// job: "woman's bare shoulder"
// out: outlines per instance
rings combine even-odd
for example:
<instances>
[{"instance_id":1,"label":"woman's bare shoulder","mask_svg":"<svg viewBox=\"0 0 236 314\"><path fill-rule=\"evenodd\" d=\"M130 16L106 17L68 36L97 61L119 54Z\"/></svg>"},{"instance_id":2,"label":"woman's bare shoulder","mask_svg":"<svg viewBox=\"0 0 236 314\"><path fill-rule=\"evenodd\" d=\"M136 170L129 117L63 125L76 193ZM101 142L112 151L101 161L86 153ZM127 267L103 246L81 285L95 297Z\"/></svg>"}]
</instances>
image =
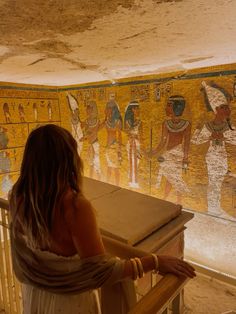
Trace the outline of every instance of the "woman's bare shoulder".
<instances>
[{"instance_id":1,"label":"woman's bare shoulder","mask_svg":"<svg viewBox=\"0 0 236 314\"><path fill-rule=\"evenodd\" d=\"M75 210L82 210L86 209L91 208L91 204L89 200L84 196L82 192L78 192L74 191L71 189L69 189L65 194L62 201L64 209L65 208L67 208L71 210L72 208Z\"/></svg>"},{"instance_id":2,"label":"woman's bare shoulder","mask_svg":"<svg viewBox=\"0 0 236 314\"><path fill-rule=\"evenodd\" d=\"M90 201L85 198L82 194L74 193L68 193L65 197L64 201L65 207L65 221L67 225L69 231L71 235L75 246L81 257L85 257L92 256L104 253L104 248L102 242L100 232L97 223L96 219L95 212Z\"/></svg>"},{"instance_id":3,"label":"woman's bare shoulder","mask_svg":"<svg viewBox=\"0 0 236 314\"><path fill-rule=\"evenodd\" d=\"M89 200L81 193L77 193L72 190L68 190L63 198L63 209L66 221L70 225L76 223L77 227L82 218L83 222L84 220L95 217L94 216L94 211L92 206Z\"/></svg>"}]
</instances>

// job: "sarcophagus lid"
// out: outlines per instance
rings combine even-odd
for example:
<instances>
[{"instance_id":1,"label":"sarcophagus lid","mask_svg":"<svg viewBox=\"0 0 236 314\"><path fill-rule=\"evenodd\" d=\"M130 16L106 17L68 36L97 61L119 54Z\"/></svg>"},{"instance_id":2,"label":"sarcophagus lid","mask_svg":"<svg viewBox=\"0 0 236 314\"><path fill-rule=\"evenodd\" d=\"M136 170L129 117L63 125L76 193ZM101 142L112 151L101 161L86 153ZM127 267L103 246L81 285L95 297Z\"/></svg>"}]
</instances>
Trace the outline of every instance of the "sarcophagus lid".
<instances>
[{"instance_id":1,"label":"sarcophagus lid","mask_svg":"<svg viewBox=\"0 0 236 314\"><path fill-rule=\"evenodd\" d=\"M136 244L178 216L181 212L181 206L140 193L88 178L84 178L83 188L85 196L89 199L96 210L99 226L103 234L114 238L134 246Z\"/></svg>"}]
</instances>

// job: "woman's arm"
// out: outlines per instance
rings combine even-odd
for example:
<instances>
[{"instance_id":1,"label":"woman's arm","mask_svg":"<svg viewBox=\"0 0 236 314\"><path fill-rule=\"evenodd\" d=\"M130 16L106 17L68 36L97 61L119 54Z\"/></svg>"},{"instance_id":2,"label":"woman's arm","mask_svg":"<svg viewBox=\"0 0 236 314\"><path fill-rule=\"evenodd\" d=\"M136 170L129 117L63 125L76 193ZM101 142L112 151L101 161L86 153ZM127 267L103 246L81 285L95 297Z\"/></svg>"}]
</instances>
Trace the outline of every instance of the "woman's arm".
<instances>
[{"instance_id":1,"label":"woman's arm","mask_svg":"<svg viewBox=\"0 0 236 314\"><path fill-rule=\"evenodd\" d=\"M66 221L72 237L73 242L81 258L85 258L105 254L105 250L100 231L98 227L94 210L90 202L82 196L74 196L74 199L66 210ZM179 276L188 276L192 278L195 276L193 268L185 262L173 257L163 256L159 256L159 271L162 273L166 273L171 272ZM154 259L151 255L148 255L140 258L143 268L145 273L156 269L156 265ZM134 278L134 269L130 260L126 260L123 274L123 278L128 277Z\"/></svg>"},{"instance_id":2,"label":"woman's arm","mask_svg":"<svg viewBox=\"0 0 236 314\"><path fill-rule=\"evenodd\" d=\"M100 232L97 223L94 210L91 204L87 199L82 196L78 196L74 193L67 202L65 214L66 223L70 232L72 239L74 245L78 253L81 258L85 258L98 255L101 255L105 253L105 251Z\"/></svg>"}]
</instances>

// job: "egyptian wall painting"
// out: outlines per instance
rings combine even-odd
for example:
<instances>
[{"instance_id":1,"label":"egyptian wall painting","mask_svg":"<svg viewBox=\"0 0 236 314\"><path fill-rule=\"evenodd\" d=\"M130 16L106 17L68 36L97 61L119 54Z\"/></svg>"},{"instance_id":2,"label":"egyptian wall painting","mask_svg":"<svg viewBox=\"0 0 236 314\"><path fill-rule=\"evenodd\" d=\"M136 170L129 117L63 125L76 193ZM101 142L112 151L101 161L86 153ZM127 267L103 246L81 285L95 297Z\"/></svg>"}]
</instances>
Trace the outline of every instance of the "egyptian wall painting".
<instances>
[{"instance_id":1,"label":"egyptian wall painting","mask_svg":"<svg viewBox=\"0 0 236 314\"><path fill-rule=\"evenodd\" d=\"M30 131L41 124L54 123L69 129L78 143L78 152L84 162L84 174L89 177L181 204L186 208L232 220L236 219L236 92L236 66L228 66L190 71L186 74L155 76L121 80L116 84L102 83L53 89L47 88L29 87L27 91L23 88L0 89L0 196L5 197L18 176L25 142Z\"/></svg>"},{"instance_id":2,"label":"egyptian wall painting","mask_svg":"<svg viewBox=\"0 0 236 314\"><path fill-rule=\"evenodd\" d=\"M84 161L85 175L90 177L181 204L187 208L232 220L236 219L236 104L236 83L235 70L221 71L196 71L188 75L175 77L153 77L140 81L119 81L116 85L109 84L72 87L60 93L60 102L62 106L68 108L68 119L62 121L65 127L70 129L77 140L79 153Z\"/></svg>"},{"instance_id":3,"label":"egyptian wall painting","mask_svg":"<svg viewBox=\"0 0 236 314\"><path fill-rule=\"evenodd\" d=\"M11 86L11 89L5 89L0 87L0 197L7 198L7 194L18 177L25 143L29 133L33 129L43 124L52 123L60 125L61 117L57 92L38 91L37 88L29 88L28 90L23 87L17 87Z\"/></svg>"}]
</instances>

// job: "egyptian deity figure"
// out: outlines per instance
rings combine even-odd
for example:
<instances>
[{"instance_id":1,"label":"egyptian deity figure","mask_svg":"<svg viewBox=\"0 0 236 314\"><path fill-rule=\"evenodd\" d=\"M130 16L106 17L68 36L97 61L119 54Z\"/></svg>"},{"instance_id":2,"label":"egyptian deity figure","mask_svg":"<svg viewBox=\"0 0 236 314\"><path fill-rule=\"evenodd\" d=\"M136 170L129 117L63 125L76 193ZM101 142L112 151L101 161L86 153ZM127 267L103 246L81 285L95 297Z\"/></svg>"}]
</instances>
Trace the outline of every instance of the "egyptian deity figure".
<instances>
[{"instance_id":1,"label":"egyptian deity figure","mask_svg":"<svg viewBox=\"0 0 236 314\"><path fill-rule=\"evenodd\" d=\"M4 103L3 106L3 110L6 122L7 123L11 123L11 115L8 103Z\"/></svg>"},{"instance_id":2,"label":"egyptian deity figure","mask_svg":"<svg viewBox=\"0 0 236 314\"><path fill-rule=\"evenodd\" d=\"M34 119L36 121L38 121L38 105L35 103L33 103L33 107Z\"/></svg>"},{"instance_id":3,"label":"egyptian deity figure","mask_svg":"<svg viewBox=\"0 0 236 314\"><path fill-rule=\"evenodd\" d=\"M0 151L0 173L6 173L10 172L11 166L11 162L10 155L8 151Z\"/></svg>"},{"instance_id":4,"label":"egyptian deity figure","mask_svg":"<svg viewBox=\"0 0 236 314\"><path fill-rule=\"evenodd\" d=\"M7 129L1 126L0 127L0 149L4 149L8 147L7 146L9 141L9 139L7 135Z\"/></svg>"},{"instance_id":5,"label":"egyptian deity figure","mask_svg":"<svg viewBox=\"0 0 236 314\"><path fill-rule=\"evenodd\" d=\"M18 106L18 111L20 119L21 122L25 122L25 113L23 105L20 103Z\"/></svg>"},{"instance_id":6,"label":"egyptian deity figure","mask_svg":"<svg viewBox=\"0 0 236 314\"><path fill-rule=\"evenodd\" d=\"M122 158L121 147L122 149L122 136L121 132L122 128L122 119L118 105L114 99L107 102L105 112L105 118L104 125L107 132L106 154L105 152L107 164L107 182L111 182L111 178L112 172L114 172L115 182L116 185L119 185L120 179L120 169Z\"/></svg>"},{"instance_id":7,"label":"egyptian deity figure","mask_svg":"<svg viewBox=\"0 0 236 314\"><path fill-rule=\"evenodd\" d=\"M143 134L142 126L142 122L140 118L140 109L138 101L131 101L128 105L125 111L124 125L124 129L128 136L127 150L128 154L129 166L129 186L132 188L139 188L138 175L138 169L139 161L141 158L141 152L142 132Z\"/></svg>"},{"instance_id":8,"label":"egyptian deity figure","mask_svg":"<svg viewBox=\"0 0 236 314\"><path fill-rule=\"evenodd\" d=\"M52 119L52 106L50 101L49 101L47 106L48 116L49 121L53 120Z\"/></svg>"},{"instance_id":9,"label":"egyptian deity figure","mask_svg":"<svg viewBox=\"0 0 236 314\"><path fill-rule=\"evenodd\" d=\"M86 103L86 107L87 117L85 121L81 122L81 126L83 133L83 137L79 140L82 141L87 141L88 143L88 160L90 167L90 174L89 172L90 177L94 177L94 173L99 181L100 177L101 179L100 157L100 146L98 140L98 131L102 128L102 124L98 118L98 114L97 105L95 101L91 100Z\"/></svg>"},{"instance_id":10,"label":"egyptian deity figure","mask_svg":"<svg viewBox=\"0 0 236 314\"><path fill-rule=\"evenodd\" d=\"M1 188L2 197L6 199L8 198L8 194L11 189L13 185L13 182L9 174L6 174L2 177Z\"/></svg>"},{"instance_id":11,"label":"egyptian deity figure","mask_svg":"<svg viewBox=\"0 0 236 314\"><path fill-rule=\"evenodd\" d=\"M71 115L71 121L72 135L75 139L77 143L77 150L80 156L83 146L83 142L81 140L83 137L83 133L82 131L80 118L79 113L79 105L77 99L72 94L68 93L67 96L69 106Z\"/></svg>"},{"instance_id":12,"label":"egyptian deity figure","mask_svg":"<svg viewBox=\"0 0 236 314\"><path fill-rule=\"evenodd\" d=\"M211 121L204 123L203 127L198 126L192 138L192 143L197 144L208 143L209 145L205 158L207 166L208 176L208 186L207 191L208 211L211 214L227 218L233 218L224 211L221 206L221 189L224 178L228 171L228 158L225 144L229 143L236 146L236 132L232 126L230 117L231 113L230 105L231 97L225 90L215 84L211 85L203 81L202 85L205 98L205 102L208 109L214 112L214 117Z\"/></svg>"},{"instance_id":13,"label":"egyptian deity figure","mask_svg":"<svg viewBox=\"0 0 236 314\"><path fill-rule=\"evenodd\" d=\"M184 97L177 95L169 96L166 106L166 115L170 118L165 120L162 125L162 132L160 142L148 155L157 157L159 164L159 169L157 178L156 187L159 188L163 176L166 180L165 184L164 199L167 198L172 188L175 190L177 197L177 203L181 204L183 193L187 193L189 190L183 178L183 168L186 172L188 165L188 157L190 141L191 125L189 121L181 118L185 108L186 103Z\"/></svg>"}]
</instances>

